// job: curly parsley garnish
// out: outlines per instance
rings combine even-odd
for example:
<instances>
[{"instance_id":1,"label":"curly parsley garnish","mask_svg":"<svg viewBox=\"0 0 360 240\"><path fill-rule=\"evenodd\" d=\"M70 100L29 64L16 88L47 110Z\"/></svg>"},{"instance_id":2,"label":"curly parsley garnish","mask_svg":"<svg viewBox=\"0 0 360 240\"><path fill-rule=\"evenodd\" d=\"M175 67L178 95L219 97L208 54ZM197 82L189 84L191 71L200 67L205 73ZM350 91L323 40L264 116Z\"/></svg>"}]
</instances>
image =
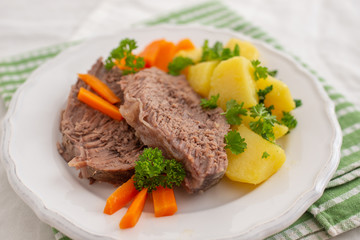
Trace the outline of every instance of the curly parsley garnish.
<instances>
[{"instance_id":1,"label":"curly parsley garnish","mask_svg":"<svg viewBox=\"0 0 360 240\"><path fill-rule=\"evenodd\" d=\"M273 90L273 85L271 85L269 86L264 89L259 89L257 93L259 98L259 103L264 103L265 97L267 94Z\"/></svg>"},{"instance_id":2,"label":"curly parsley garnish","mask_svg":"<svg viewBox=\"0 0 360 240\"><path fill-rule=\"evenodd\" d=\"M298 107L302 106L302 102L301 99L294 99L295 104L295 108L299 108Z\"/></svg>"},{"instance_id":3,"label":"curly parsley garnish","mask_svg":"<svg viewBox=\"0 0 360 240\"><path fill-rule=\"evenodd\" d=\"M297 121L294 117L293 115L292 115L288 112L283 112L283 116L280 121L280 123L281 123L289 128L289 131L293 129L297 126Z\"/></svg>"},{"instance_id":4,"label":"curly parsley garnish","mask_svg":"<svg viewBox=\"0 0 360 240\"><path fill-rule=\"evenodd\" d=\"M250 62L252 63L252 64L255 69L254 74L254 79L256 80L263 79L267 78L268 74L268 68L263 66L260 66L261 62L258 60L254 60Z\"/></svg>"},{"instance_id":5,"label":"curly parsley garnish","mask_svg":"<svg viewBox=\"0 0 360 240\"><path fill-rule=\"evenodd\" d=\"M218 106L217 103L218 100L220 96L220 94L216 94L218 95L214 95L209 98L211 99L201 99L201 103L200 104L202 108L207 109L214 109Z\"/></svg>"},{"instance_id":6,"label":"curly parsley garnish","mask_svg":"<svg viewBox=\"0 0 360 240\"><path fill-rule=\"evenodd\" d=\"M146 148L140 156L135 166L134 184L136 189L140 191L142 188L147 188L149 193L154 190L159 186L166 188L172 188L173 185L180 186L186 175L185 171L181 163L173 159L169 160L164 158L161 151L157 148Z\"/></svg>"},{"instance_id":7,"label":"curly parsley garnish","mask_svg":"<svg viewBox=\"0 0 360 240\"><path fill-rule=\"evenodd\" d=\"M265 139L269 141L273 141L275 137L274 136L273 127L276 122L277 124L276 116L271 115L264 105L265 104L258 104L250 109L251 115L249 115L257 121L251 121L249 125L251 129L252 130L256 133L263 137Z\"/></svg>"},{"instance_id":8,"label":"curly parsley garnish","mask_svg":"<svg viewBox=\"0 0 360 240\"><path fill-rule=\"evenodd\" d=\"M268 75L275 77L277 74L277 70L269 71L267 67L261 66L260 67L261 62L258 60L252 60L251 62L254 68L255 68L254 73L254 78L256 81L260 79L266 79Z\"/></svg>"},{"instance_id":9,"label":"curly parsley garnish","mask_svg":"<svg viewBox=\"0 0 360 240\"><path fill-rule=\"evenodd\" d=\"M194 64L194 63L191 58L179 56L175 58L174 57L173 61L168 64L169 73L168 71L168 73L174 76L180 75L181 71L186 68L186 67Z\"/></svg>"},{"instance_id":10,"label":"curly parsley garnish","mask_svg":"<svg viewBox=\"0 0 360 240\"><path fill-rule=\"evenodd\" d=\"M241 124L242 120L240 116L241 115L247 116L247 110L243 108L244 103L238 104L233 98L226 103L226 112L220 114L225 115L227 122L232 125L237 125Z\"/></svg>"},{"instance_id":11,"label":"curly parsley garnish","mask_svg":"<svg viewBox=\"0 0 360 240\"><path fill-rule=\"evenodd\" d=\"M272 70L274 71L268 71L268 75L273 76L271 77L276 77L278 71L276 70Z\"/></svg>"},{"instance_id":12,"label":"curly parsley garnish","mask_svg":"<svg viewBox=\"0 0 360 240\"><path fill-rule=\"evenodd\" d=\"M105 61L105 67L108 71L109 70L116 65L116 61L120 62L124 60L124 65L123 74L125 75L137 72L145 66L145 62L143 58L133 55L132 51L137 48L136 41L133 39L126 38L122 40L121 41L118 47L112 50L109 56Z\"/></svg>"},{"instance_id":13,"label":"curly parsley garnish","mask_svg":"<svg viewBox=\"0 0 360 240\"><path fill-rule=\"evenodd\" d=\"M229 132L225 136L225 141L226 145L225 148L230 150L233 154L237 154L236 155L241 153L244 152L247 147L247 145L245 141L245 139L240 136L240 133L235 130L233 130Z\"/></svg>"},{"instance_id":14,"label":"curly parsley garnish","mask_svg":"<svg viewBox=\"0 0 360 240\"><path fill-rule=\"evenodd\" d=\"M215 60L226 60L232 57L236 56L240 56L240 49L238 45L236 45L233 51L229 48L223 48L223 44L221 42L217 41L212 48L210 47L209 46L208 40L205 40L203 45L202 48L202 55L201 62Z\"/></svg>"}]
</instances>

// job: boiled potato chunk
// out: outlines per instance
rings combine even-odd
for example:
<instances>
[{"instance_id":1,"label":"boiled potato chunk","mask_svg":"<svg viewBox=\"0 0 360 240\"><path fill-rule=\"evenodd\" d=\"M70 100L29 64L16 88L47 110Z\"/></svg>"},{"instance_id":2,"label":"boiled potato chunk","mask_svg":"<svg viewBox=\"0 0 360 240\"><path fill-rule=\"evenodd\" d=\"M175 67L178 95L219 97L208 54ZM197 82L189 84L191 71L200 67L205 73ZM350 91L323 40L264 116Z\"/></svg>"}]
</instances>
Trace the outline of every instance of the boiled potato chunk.
<instances>
[{"instance_id":1,"label":"boiled potato chunk","mask_svg":"<svg viewBox=\"0 0 360 240\"><path fill-rule=\"evenodd\" d=\"M219 61L210 61L206 62L202 62L188 67L187 78L188 81L192 88L199 94L204 97L207 97L209 93L210 87L210 81L214 70L217 65L218 65Z\"/></svg>"},{"instance_id":2,"label":"boiled potato chunk","mask_svg":"<svg viewBox=\"0 0 360 240\"><path fill-rule=\"evenodd\" d=\"M214 70L213 74L211 78L209 96L220 94L220 97L218 101L218 105L224 110L226 110L226 102L234 98L239 104L244 102L244 108L248 108L254 106L258 103L258 97L255 82L252 76L253 76L254 69L250 61L244 57L238 56L239 57L234 57L224 61L220 62Z\"/></svg>"},{"instance_id":3,"label":"boiled potato chunk","mask_svg":"<svg viewBox=\"0 0 360 240\"><path fill-rule=\"evenodd\" d=\"M275 123L274 126L273 130L274 132L275 140L280 138L287 134L289 130L290 129L286 126L281 124Z\"/></svg>"},{"instance_id":4,"label":"boiled potato chunk","mask_svg":"<svg viewBox=\"0 0 360 240\"><path fill-rule=\"evenodd\" d=\"M245 138L245 142L247 143L247 147L243 153L236 155L231 153L231 151L227 150L228 159L229 163L226 172L226 176L232 180L245 183L258 184L264 181L276 172L283 164L286 158L284 150L277 145L266 140L246 127L243 123L237 127L237 131L240 133L241 137ZM264 152L266 152L270 155L266 158L262 158Z\"/></svg>"},{"instance_id":5,"label":"boiled potato chunk","mask_svg":"<svg viewBox=\"0 0 360 240\"><path fill-rule=\"evenodd\" d=\"M180 51L176 53L175 57L182 56L182 57L186 57L192 59L193 62L196 63L200 61L202 56L202 49L200 48L194 48L196 49L188 50L180 50Z\"/></svg>"},{"instance_id":6,"label":"boiled potato chunk","mask_svg":"<svg viewBox=\"0 0 360 240\"><path fill-rule=\"evenodd\" d=\"M280 138L285 135L288 131L289 130L287 126L281 124L275 123L273 129L275 140ZM241 116L242 118L242 123L247 127L250 129L250 122L256 121L258 120L253 118L249 115L251 114L249 112L247 116ZM236 129L236 126L235 127Z\"/></svg>"},{"instance_id":7,"label":"boiled potato chunk","mask_svg":"<svg viewBox=\"0 0 360 240\"><path fill-rule=\"evenodd\" d=\"M238 39L233 38L229 40L225 46L225 48L229 48L232 50L235 48L236 44L239 46L240 50L240 56L242 56L250 60L255 60L259 58L259 53L255 46L253 45L249 42Z\"/></svg>"},{"instance_id":8,"label":"boiled potato chunk","mask_svg":"<svg viewBox=\"0 0 360 240\"><path fill-rule=\"evenodd\" d=\"M292 97L289 89L287 85L281 81L270 76L269 76L265 79L260 79L256 81L256 85L258 89L264 89L269 86L273 84L273 88L265 97L264 104L267 108L268 107L272 105L274 106L274 110L272 110L272 114L277 116L278 121L282 118L283 114L282 112L289 112L294 109L295 109L295 103Z\"/></svg>"}]
</instances>

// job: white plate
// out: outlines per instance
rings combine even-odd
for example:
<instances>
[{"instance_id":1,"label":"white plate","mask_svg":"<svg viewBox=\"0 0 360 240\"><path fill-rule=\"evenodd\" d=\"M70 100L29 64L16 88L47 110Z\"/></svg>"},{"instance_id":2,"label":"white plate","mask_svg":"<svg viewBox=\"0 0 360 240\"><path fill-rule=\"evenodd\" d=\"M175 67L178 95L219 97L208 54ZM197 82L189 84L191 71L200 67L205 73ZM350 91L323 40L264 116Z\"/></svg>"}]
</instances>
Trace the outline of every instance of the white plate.
<instances>
[{"instance_id":1,"label":"white plate","mask_svg":"<svg viewBox=\"0 0 360 240\"><path fill-rule=\"evenodd\" d=\"M336 169L339 159L339 151L341 143L341 133L334 112L334 107L319 83L302 67L284 54L262 43L233 32L195 26L187 27L159 26L159 27L124 31L115 36L93 39L65 51L36 70L15 95L3 124L2 148L3 158L10 182L17 193L35 212L41 219L74 239L261 239L285 228L303 214L310 205L320 197L327 183ZM293 111L300 124L282 142L286 152L287 160L283 167L266 182L256 187L232 182L224 178L219 184L201 195L190 196L180 190L176 191L179 211L172 217L154 218L150 200L148 200L145 210L135 228L126 230L119 230L118 224L126 209L121 210L112 216L108 216L102 213L106 198L113 190L112 186L105 184L95 184L90 186L86 180L82 180L77 177L77 172L67 166L57 151L56 142L60 139L59 126L60 111L64 107L71 86L76 80L76 73L86 72L99 56L106 57L111 49L115 47L121 39L127 37L136 38L140 49L152 40L163 37L175 41L189 36L197 46L201 46L204 39L209 39L211 43L217 40L224 42L233 37L251 40L258 48L262 57L262 62L271 69L279 69L278 77L288 85L294 97L302 99L304 106Z\"/></svg>"}]
</instances>

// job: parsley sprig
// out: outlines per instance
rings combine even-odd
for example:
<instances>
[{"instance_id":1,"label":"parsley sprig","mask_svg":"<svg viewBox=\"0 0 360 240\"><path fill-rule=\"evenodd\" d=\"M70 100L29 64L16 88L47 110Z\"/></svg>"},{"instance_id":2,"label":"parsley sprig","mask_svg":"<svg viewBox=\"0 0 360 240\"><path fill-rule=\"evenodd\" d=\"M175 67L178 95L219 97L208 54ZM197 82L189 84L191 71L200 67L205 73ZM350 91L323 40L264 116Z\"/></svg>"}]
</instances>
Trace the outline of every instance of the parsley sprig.
<instances>
[{"instance_id":1,"label":"parsley sprig","mask_svg":"<svg viewBox=\"0 0 360 240\"><path fill-rule=\"evenodd\" d=\"M288 127L289 129L289 131L293 129L297 126L297 121L294 117L294 116L289 113L289 112L283 112L283 116L280 121L280 123L281 123Z\"/></svg>"},{"instance_id":2,"label":"parsley sprig","mask_svg":"<svg viewBox=\"0 0 360 240\"><path fill-rule=\"evenodd\" d=\"M259 89L257 93L259 98L259 103L264 103L265 97L265 96L273 90L273 85L271 85L269 86L264 89Z\"/></svg>"},{"instance_id":3,"label":"parsley sprig","mask_svg":"<svg viewBox=\"0 0 360 240\"><path fill-rule=\"evenodd\" d=\"M263 79L267 78L268 74L268 68L263 66L260 66L261 62L258 60L254 60L250 62L252 63L252 64L255 69L254 74L254 79L256 80Z\"/></svg>"},{"instance_id":4,"label":"parsley sprig","mask_svg":"<svg viewBox=\"0 0 360 240\"><path fill-rule=\"evenodd\" d=\"M241 124L242 120L243 119L239 116L242 115L246 116L247 114L247 110L243 108L244 103L238 104L233 98L226 103L226 112L220 114L225 115L227 122L232 125L237 125Z\"/></svg>"},{"instance_id":5,"label":"parsley sprig","mask_svg":"<svg viewBox=\"0 0 360 240\"><path fill-rule=\"evenodd\" d=\"M256 120L251 122L250 122L249 126L253 131L261 136L265 139L269 141L273 141L275 137L274 136L273 127L276 122L277 124L276 116L270 114L269 112L264 105L265 104L256 104L258 105L252 107L250 110L251 114L249 115Z\"/></svg>"},{"instance_id":6,"label":"parsley sprig","mask_svg":"<svg viewBox=\"0 0 360 240\"><path fill-rule=\"evenodd\" d=\"M302 100L300 99L294 99L295 104L295 108L297 108L301 106L302 106Z\"/></svg>"},{"instance_id":7,"label":"parsley sprig","mask_svg":"<svg viewBox=\"0 0 360 240\"><path fill-rule=\"evenodd\" d=\"M225 141L226 145L225 148L230 150L233 154L239 154L245 151L247 147L247 145L244 138L241 137L240 133L235 130L232 130L225 135Z\"/></svg>"},{"instance_id":8,"label":"parsley sprig","mask_svg":"<svg viewBox=\"0 0 360 240\"><path fill-rule=\"evenodd\" d=\"M205 40L203 45L202 48L202 55L201 62L215 60L226 60L235 56L240 56L240 49L238 45L236 45L233 51L229 48L224 48L222 43L218 41L212 46L214 47L209 47L209 43L208 40Z\"/></svg>"},{"instance_id":9,"label":"parsley sprig","mask_svg":"<svg viewBox=\"0 0 360 240\"><path fill-rule=\"evenodd\" d=\"M173 159L169 160L164 158L162 151L157 148L146 148L140 156L135 166L134 184L136 189L140 191L140 190L144 188L148 188L148 192L154 191L159 185L165 188L171 188L175 185L179 187L186 175L185 171L181 163Z\"/></svg>"},{"instance_id":10,"label":"parsley sprig","mask_svg":"<svg viewBox=\"0 0 360 240\"><path fill-rule=\"evenodd\" d=\"M268 75L273 76L271 77L276 77L278 71L276 70L272 70L274 71L268 71Z\"/></svg>"},{"instance_id":11,"label":"parsley sprig","mask_svg":"<svg viewBox=\"0 0 360 240\"><path fill-rule=\"evenodd\" d=\"M121 62L122 58L123 60L125 62L123 72L124 76L125 75L137 72L145 66L145 60L141 57L136 56L131 52L137 48L136 42L134 39L124 38L126 39L121 40L118 47L112 50L109 56L105 61L105 67L108 71L109 70L116 65L115 61Z\"/></svg>"},{"instance_id":12,"label":"parsley sprig","mask_svg":"<svg viewBox=\"0 0 360 240\"><path fill-rule=\"evenodd\" d=\"M277 74L277 70L269 71L267 67L261 66L260 67L261 62L258 60L252 60L251 62L254 68L255 68L254 73L254 78L256 81L260 79L266 79L268 75L275 77Z\"/></svg>"},{"instance_id":13,"label":"parsley sprig","mask_svg":"<svg viewBox=\"0 0 360 240\"><path fill-rule=\"evenodd\" d=\"M209 98L211 99L204 99L206 98L201 99L201 103L200 104L202 108L207 109L214 109L218 106L217 103L218 100L220 96L220 94L216 94L218 95L214 95Z\"/></svg>"},{"instance_id":14,"label":"parsley sprig","mask_svg":"<svg viewBox=\"0 0 360 240\"><path fill-rule=\"evenodd\" d=\"M168 73L174 76L180 75L181 71L186 68L186 67L194 64L194 63L191 58L179 56L173 59L173 61L168 64L168 68L169 72Z\"/></svg>"}]
</instances>

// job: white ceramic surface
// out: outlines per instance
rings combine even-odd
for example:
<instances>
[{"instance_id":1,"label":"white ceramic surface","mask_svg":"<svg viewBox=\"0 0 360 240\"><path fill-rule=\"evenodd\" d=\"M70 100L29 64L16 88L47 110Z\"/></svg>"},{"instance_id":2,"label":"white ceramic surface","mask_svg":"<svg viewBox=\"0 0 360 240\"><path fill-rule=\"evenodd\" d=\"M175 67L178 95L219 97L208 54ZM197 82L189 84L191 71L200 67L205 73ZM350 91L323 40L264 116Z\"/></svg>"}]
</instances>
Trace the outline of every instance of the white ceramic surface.
<instances>
[{"instance_id":1,"label":"white ceramic surface","mask_svg":"<svg viewBox=\"0 0 360 240\"><path fill-rule=\"evenodd\" d=\"M190 196L179 189L176 192L179 210L173 217L157 218L153 216L151 202L148 201L140 220L135 228L127 230L119 230L118 223L126 209L121 210L112 216L106 216L102 212L106 198L114 188L106 184L95 184L90 186L86 180L80 180L73 169L69 169L57 152L56 143L60 138L59 127L60 110L64 107L71 85L76 81L76 73L87 71L99 56L106 57L109 52L123 37L130 37L138 40L139 50L153 39L165 37L169 40L177 40L190 36L196 45L201 46L204 39L209 39L211 43L217 40L225 42L231 37L247 38L237 33L195 26L189 27L157 26L159 27L124 31L115 36L93 39L65 51L36 70L16 94L3 123L2 153L9 180L14 189L42 220L48 223L74 239L257 239L261 239L283 229L296 220L322 193L338 164L341 141L341 133L334 112L334 107L319 83L305 70L298 64L282 53L260 42L248 39L258 47L262 62L271 69L279 69L278 77L288 85L292 92L293 97L302 99L304 105L293 112L299 123L297 128L281 142L286 151L287 161L281 169L266 182L256 187L231 182L225 178L215 187L200 195Z\"/></svg>"}]
</instances>

